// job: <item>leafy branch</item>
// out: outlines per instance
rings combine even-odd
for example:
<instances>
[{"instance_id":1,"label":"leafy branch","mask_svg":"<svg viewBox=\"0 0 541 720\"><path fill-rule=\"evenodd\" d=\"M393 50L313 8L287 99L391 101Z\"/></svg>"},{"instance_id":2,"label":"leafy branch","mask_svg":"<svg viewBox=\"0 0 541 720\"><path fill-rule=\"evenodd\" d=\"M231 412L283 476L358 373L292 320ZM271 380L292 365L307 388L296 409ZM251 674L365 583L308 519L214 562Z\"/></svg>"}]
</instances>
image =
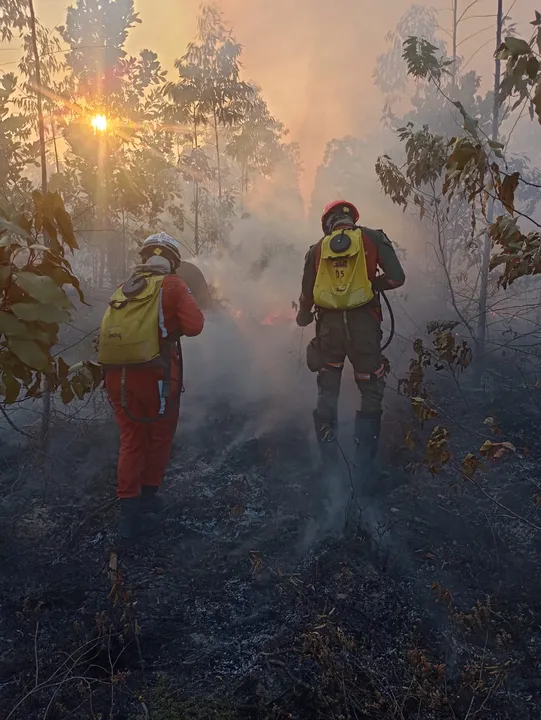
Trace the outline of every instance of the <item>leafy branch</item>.
<instances>
[{"instance_id":1,"label":"leafy branch","mask_svg":"<svg viewBox=\"0 0 541 720\"><path fill-rule=\"evenodd\" d=\"M376 171L384 191L393 201L405 209L410 202L420 207L422 219L426 212L425 188L434 182L435 177L442 180L441 195L450 203L455 195L470 206L472 235L475 230L478 212L487 223L487 232L496 251L490 263L490 269L500 267L501 272L497 285L505 288L522 276L538 274L541 268L541 234L537 231L526 234L521 231L514 216L520 216L539 226L535 220L516 208L516 193L521 183L536 188L537 184L525 179L520 171L510 172L500 166L497 160L505 162L504 144L489 139L482 130L477 119L468 114L460 101L451 99L443 88L441 82L452 61L438 57L439 50L435 45L421 38L410 36L403 42L403 56L410 76L431 82L448 102L458 109L463 119L464 136L446 139L430 133L427 126L415 133L412 124L397 131L401 142L405 142L406 156L405 170L399 169L387 155L377 160ZM500 103L512 95L517 97L514 108L531 96L533 108L541 120L541 64L538 57L541 46L541 14L537 13L533 24L537 31L529 43L519 38L507 37L497 52L497 57L507 61L506 72L501 84ZM489 200L499 202L505 212L492 222L487 212ZM423 154L413 150L417 142L423 145ZM438 203L438 197L434 197L432 204Z\"/></svg>"},{"instance_id":2,"label":"leafy branch","mask_svg":"<svg viewBox=\"0 0 541 720\"><path fill-rule=\"evenodd\" d=\"M82 302L86 302L79 282L66 255L66 251L72 252L78 247L70 218L59 195L51 192L44 196L36 191L33 196L31 209L19 211L0 206L0 395L8 405L19 400L22 390L26 390L25 397L40 397L44 379L52 391L60 390L63 402L68 403L76 396L81 399L101 382L101 370L96 363L86 363L74 372L61 357L55 357L52 351L57 342L60 325L71 320L72 304L65 290L65 286L73 286ZM44 245L42 238L46 232L50 246Z\"/></svg>"}]
</instances>

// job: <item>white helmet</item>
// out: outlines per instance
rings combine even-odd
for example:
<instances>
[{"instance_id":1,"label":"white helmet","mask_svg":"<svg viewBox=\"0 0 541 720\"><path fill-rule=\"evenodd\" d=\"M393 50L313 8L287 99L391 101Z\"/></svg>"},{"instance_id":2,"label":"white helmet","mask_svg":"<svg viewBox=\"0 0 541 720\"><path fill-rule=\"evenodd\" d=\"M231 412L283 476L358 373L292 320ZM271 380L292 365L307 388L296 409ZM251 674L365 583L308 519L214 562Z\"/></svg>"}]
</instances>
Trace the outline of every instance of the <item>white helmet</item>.
<instances>
[{"instance_id":1,"label":"white helmet","mask_svg":"<svg viewBox=\"0 0 541 720\"><path fill-rule=\"evenodd\" d=\"M162 254L173 263L176 269L179 265L181 261L180 243L165 232L161 232L147 237L143 243L140 252L142 254L147 250L153 248L159 251L154 254L161 254L160 250L165 252Z\"/></svg>"}]
</instances>

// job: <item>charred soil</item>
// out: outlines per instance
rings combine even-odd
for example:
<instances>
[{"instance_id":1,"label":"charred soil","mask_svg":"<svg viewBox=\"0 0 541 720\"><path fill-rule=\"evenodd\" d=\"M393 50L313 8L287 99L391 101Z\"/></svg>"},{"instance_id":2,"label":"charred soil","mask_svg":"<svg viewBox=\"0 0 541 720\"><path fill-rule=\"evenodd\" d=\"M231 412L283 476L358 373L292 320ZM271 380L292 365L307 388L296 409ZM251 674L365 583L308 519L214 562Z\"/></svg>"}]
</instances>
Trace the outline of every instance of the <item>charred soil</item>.
<instances>
[{"instance_id":1,"label":"charred soil","mask_svg":"<svg viewBox=\"0 0 541 720\"><path fill-rule=\"evenodd\" d=\"M113 498L116 434L110 419L81 423L57 421L46 477L26 456L24 448L6 458L0 484L3 500L0 559L0 706L3 720L63 720L67 718L126 720L266 719L447 718L535 719L541 717L541 603L538 578L540 516L533 498L539 477L539 416L503 402L502 391L487 389L474 402L461 403L442 388L440 412L454 417L454 440L458 459L484 441L486 415L497 416L502 434L518 448L516 454L486 467L472 486L449 467L433 478L421 467L422 453L407 451L390 438L406 436L390 412L383 452L388 472L380 499L365 508L362 532L355 538L325 531L321 484L313 470L309 438L292 426L256 439L245 432L247 418L227 405L216 406L197 433L181 429L163 491L168 503L160 531L127 551L114 545L118 509Z\"/></svg>"}]
</instances>

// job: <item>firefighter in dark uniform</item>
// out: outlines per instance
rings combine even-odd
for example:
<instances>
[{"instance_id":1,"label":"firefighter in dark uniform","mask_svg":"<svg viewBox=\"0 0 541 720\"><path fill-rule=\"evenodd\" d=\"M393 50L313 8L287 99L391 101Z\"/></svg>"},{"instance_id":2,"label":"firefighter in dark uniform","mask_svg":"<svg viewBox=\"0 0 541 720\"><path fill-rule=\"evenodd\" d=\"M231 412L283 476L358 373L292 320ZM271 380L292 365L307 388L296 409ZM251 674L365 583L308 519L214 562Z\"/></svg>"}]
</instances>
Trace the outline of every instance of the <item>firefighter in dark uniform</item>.
<instances>
[{"instance_id":1,"label":"firefighter in dark uniform","mask_svg":"<svg viewBox=\"0 0 541 720\"><path fill-rule=\"evenodd\" d=\"M189 288L199 308L203 311L212 309L213 301L205 277L199 268L195 265L187 261L181 260L177 269L176 274Z\"/></svg>"},{"instance_id":2,"label":"firefighter in dark uniform","mask_svg":"<svg viewBox=\"0 0 541 720\"><path fill-rule=\"evenodd\" d=\"M359 214L354 204L341 200L329 204L321 215L324 238L310 248L306 254L297 322L300 327L308 326L316 317L316 336L307 348L307 363L310 370L317 373L318 401L314 416L315 429L321 452L324 469L330 469L338 460L336 437L337 415L341 378L346 356L353 366L355 380L361 394L361 410L356 414L355 437L358 446L356 464L363 478L370 476L377 451L381 425L382 403L385 385L385 362L381 352L382 318L379 293L402 286L405 281L404 271L390 241L383 231L358 226Z\"/></svg>"}]
</instances>

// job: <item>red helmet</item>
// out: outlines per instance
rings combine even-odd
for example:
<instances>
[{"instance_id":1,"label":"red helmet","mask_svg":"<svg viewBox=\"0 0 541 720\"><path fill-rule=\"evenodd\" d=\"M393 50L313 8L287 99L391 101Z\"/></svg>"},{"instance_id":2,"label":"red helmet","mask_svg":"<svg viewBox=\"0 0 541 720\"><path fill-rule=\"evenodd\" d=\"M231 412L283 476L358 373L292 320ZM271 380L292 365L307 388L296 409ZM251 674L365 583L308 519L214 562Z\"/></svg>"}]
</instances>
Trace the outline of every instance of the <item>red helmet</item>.
<instances>
[{"instance_id":1,"label":"red helmet","mask_svg":"<svg viewBox=\"0 0 541 720\"><path fill-rule=\"evenodd\" d=\"M323 230L327 235L329 231L328 221L332 215L342 215L349 216L352 220L354 224L359 220L359 213L356 207L350 202L342 200L330 202L325 208L321 217Z\"/></svg>"}]
</instances>

